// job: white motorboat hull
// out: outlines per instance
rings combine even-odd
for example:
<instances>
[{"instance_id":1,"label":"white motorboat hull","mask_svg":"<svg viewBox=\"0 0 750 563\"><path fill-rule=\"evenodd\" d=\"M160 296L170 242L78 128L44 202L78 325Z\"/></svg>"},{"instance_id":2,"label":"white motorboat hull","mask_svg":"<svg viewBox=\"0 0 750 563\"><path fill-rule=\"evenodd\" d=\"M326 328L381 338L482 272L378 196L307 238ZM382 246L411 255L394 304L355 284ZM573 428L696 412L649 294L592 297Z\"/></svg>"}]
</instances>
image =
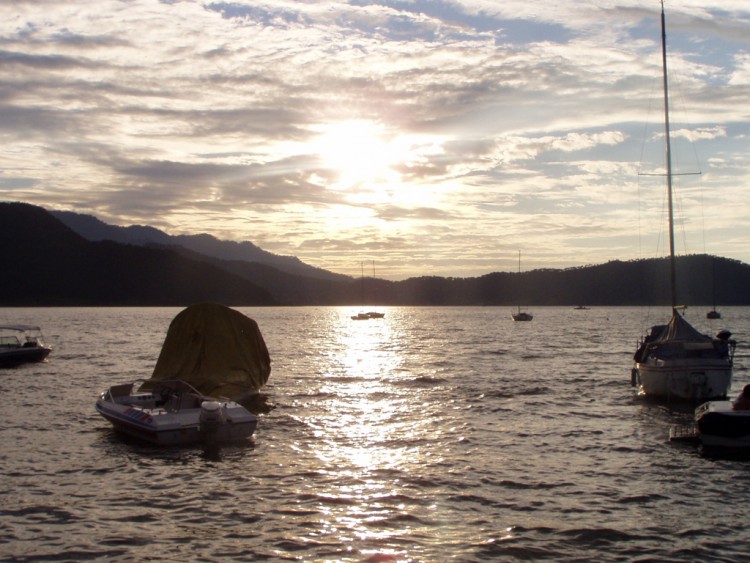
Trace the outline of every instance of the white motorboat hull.
<instances>
[{"instance_id":1,"label":"white motorboat hull","mask_svg":"<svg viewBox=\"0 0 750 563\"><path fill-rule=\"evenodd\" d=\"M257 417L239 404L228 400L218 401L212 398L203 396L194 390L179 400L171 399L160 405L160 395L156 393L132 393L132 385L116 386L102 393L96 403L96 410L112 424L116 431L140 440L163 446L176 446L196 444L217 444L241 441L251 437L257 425ZM119 395L112 390L119 388L129 388L131 392Z\"/></svg>"},{"instance_id":2,"label":"white motorboat hull","mask_svg":"<svg viewBox=\"0 0 750 563\"><path fill-rule=\"evenodd\" d=\"M667 360L651 358L647 361L636 363L635 372L636 382L639 386L639 393L646 396L694 402L698 402L726 397L731 387L732 375L732 365L727 361L721 359L699 360L692 359L684 360Z\"/></svg>"},{"instance_id":3,"label":"white motorboat hull","mask_svg":"<svg viewBox=\"0 0 750 563\"><path fill-rule=\"evenodd\" d=\"M695 412L695 420L701 442L706 448L716 448L738 450L750 448L750 410L734 410L731 401L713 401L705 403L697 408Z\"/></svg>"}]
</instances>

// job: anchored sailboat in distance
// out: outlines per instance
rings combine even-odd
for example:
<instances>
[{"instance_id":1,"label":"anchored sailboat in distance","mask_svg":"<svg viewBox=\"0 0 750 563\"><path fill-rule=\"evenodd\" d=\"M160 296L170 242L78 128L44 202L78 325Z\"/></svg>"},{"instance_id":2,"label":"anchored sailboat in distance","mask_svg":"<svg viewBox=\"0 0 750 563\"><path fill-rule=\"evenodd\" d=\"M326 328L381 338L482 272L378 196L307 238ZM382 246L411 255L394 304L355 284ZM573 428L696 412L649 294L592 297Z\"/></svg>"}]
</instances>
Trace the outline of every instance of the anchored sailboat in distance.
<instances>
[{"instance_id":1,"label":"anchored sailboat in distance","mask_svg":"<svg viewBox=\"0 0 750 563\"><path fill-rule=\"evenodd\" d=\"M516 313L511 313L514 321L531 321L534 316L529 313L521 311L520 304ZM518 257L518 272L520 278L521 268L521 254L519 250Z\"/></svg>"},{"instance_id":2,"label":"anchored sailboat in distance","mask_svg":"<svg viewBox=\"0 0 750 563\"><path fill-rule=\"evenodd\" d=\"M706 317L708 319L721 319L721 314L716 308L716 276L715 257L712 257L712 287L713 301L713 305L711 310L707 312Z\"/></svg>"},{"instance_id":3,"label":"anchored sailboat in distance","mask_svg":"<svg viewBox=\"0 0 750 563\"><path fill-rule=\"evenodd\" d=\"M672 177L666 49L666 33L664 8L662 0L661 11L662 61L665 116L665 131L670 257L671 301L672 315L668 324L652 326L646 337L641 340L634 356L635 365L631 374L631 385L638 386L641 394L648 396L697 402L726 396L731 386L734 351L736 346L729 331L720 331L715 338L702 334L685 320L679 311L685 307L677 307L676 266L674 244Z\"/></svg>"},{"instance_id":4,"label":"anchored sailboat in distance","mask_svg":"<svg viewBox=\"0 0 750 563\"><path fill-rule=\"evenodd\" d=\"M353 320L365 320L383 318L386 314L381 312L375 311L370 311L368 312L361 312L356 315L352 315L351 318ZM362 297L361 300L363 304L365 300L364 297L364 262L362 262L361 265L362 270L361 275L361 293ZM373 279L374 277L374 260L373 262Z\"/></svg>"}]
</instances>

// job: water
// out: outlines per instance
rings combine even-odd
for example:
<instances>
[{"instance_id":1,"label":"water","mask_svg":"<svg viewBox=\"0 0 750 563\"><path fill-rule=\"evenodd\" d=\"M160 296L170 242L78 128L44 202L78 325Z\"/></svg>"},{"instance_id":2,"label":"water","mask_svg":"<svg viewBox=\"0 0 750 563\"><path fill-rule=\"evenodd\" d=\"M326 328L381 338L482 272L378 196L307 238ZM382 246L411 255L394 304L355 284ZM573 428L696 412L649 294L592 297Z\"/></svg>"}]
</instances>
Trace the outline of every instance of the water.
<instances>
[{"instance_id":1,"label":"water","mask_svg":"<svg viewBox=\"0 0 750 563\"><path fill-rule=\"evenodd\" d=\"M624 561L744 561L750 545L750 461L709 458L692 445L667 442L669 426L690 420L689 413L637 399L630 385L631 358L639 333L651 321L666 320L667 311L653 311L649 322L642 309L535 308L532 323L512 323L509 308L389 308L385 319L353 322L348 308L240 308L258 322L271 353L273 370L265 391L276 408L262 416L252 441L208 456L199 448L164 450L121 439L93 409L98 392L111 384L150 376L170 321L180 308L65 308L57 309L0 309L0 322L40 324L54 350L47 363L0 371L0 559L11 561L151 560L170 561L268 560L339 561L481 561L485 560ZM728 326L739 340L733 394L749 381L750 308L724 308L722 321L707 321L696 307L688 317L706 331Z\"/></svg>"}]
</instances>

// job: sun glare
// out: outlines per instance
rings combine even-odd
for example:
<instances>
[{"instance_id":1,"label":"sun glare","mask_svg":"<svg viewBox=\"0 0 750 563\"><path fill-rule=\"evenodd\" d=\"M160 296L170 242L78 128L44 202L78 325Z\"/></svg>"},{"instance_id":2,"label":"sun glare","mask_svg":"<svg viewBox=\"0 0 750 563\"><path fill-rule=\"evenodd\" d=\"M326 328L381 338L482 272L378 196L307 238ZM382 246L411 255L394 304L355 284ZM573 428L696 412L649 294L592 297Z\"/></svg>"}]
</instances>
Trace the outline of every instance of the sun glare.
<instances>
[{"instance_id":1,"label":"sun glare","mask_svg":"<svg viewBox=\"0 0 750 563\"><path fill-rule=\"evenodd\" d=\"M393 169L401 156L396 144L388 139L383 125L364 120L354 120L320 127L320 135L314 143L315 149L325 166L338 173L338 181L329 187L343 189L355 186L368 186L380 182L398 182L399 174Z\"/></svg>"}]
</instances>

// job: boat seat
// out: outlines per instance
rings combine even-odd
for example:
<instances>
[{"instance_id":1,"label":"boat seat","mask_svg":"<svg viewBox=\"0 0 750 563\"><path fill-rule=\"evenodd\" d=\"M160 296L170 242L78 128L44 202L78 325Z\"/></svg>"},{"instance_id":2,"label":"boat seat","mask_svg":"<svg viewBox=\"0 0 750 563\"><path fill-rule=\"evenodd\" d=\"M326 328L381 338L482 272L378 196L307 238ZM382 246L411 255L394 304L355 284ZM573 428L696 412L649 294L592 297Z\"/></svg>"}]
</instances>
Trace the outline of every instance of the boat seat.
<instances>
[{"instance_id":1,"label":"boat seat","mask_svg":"<svg viewBox=\"0 0 750 563\"><path fill-rule=\"evenodd\" d=\"M180 394L173 394L169 399L165 407L165 409L173 412L186 409L194 409L200 407L201 399L192 393L182 393Z\"/></svg>"}]
</instances>

